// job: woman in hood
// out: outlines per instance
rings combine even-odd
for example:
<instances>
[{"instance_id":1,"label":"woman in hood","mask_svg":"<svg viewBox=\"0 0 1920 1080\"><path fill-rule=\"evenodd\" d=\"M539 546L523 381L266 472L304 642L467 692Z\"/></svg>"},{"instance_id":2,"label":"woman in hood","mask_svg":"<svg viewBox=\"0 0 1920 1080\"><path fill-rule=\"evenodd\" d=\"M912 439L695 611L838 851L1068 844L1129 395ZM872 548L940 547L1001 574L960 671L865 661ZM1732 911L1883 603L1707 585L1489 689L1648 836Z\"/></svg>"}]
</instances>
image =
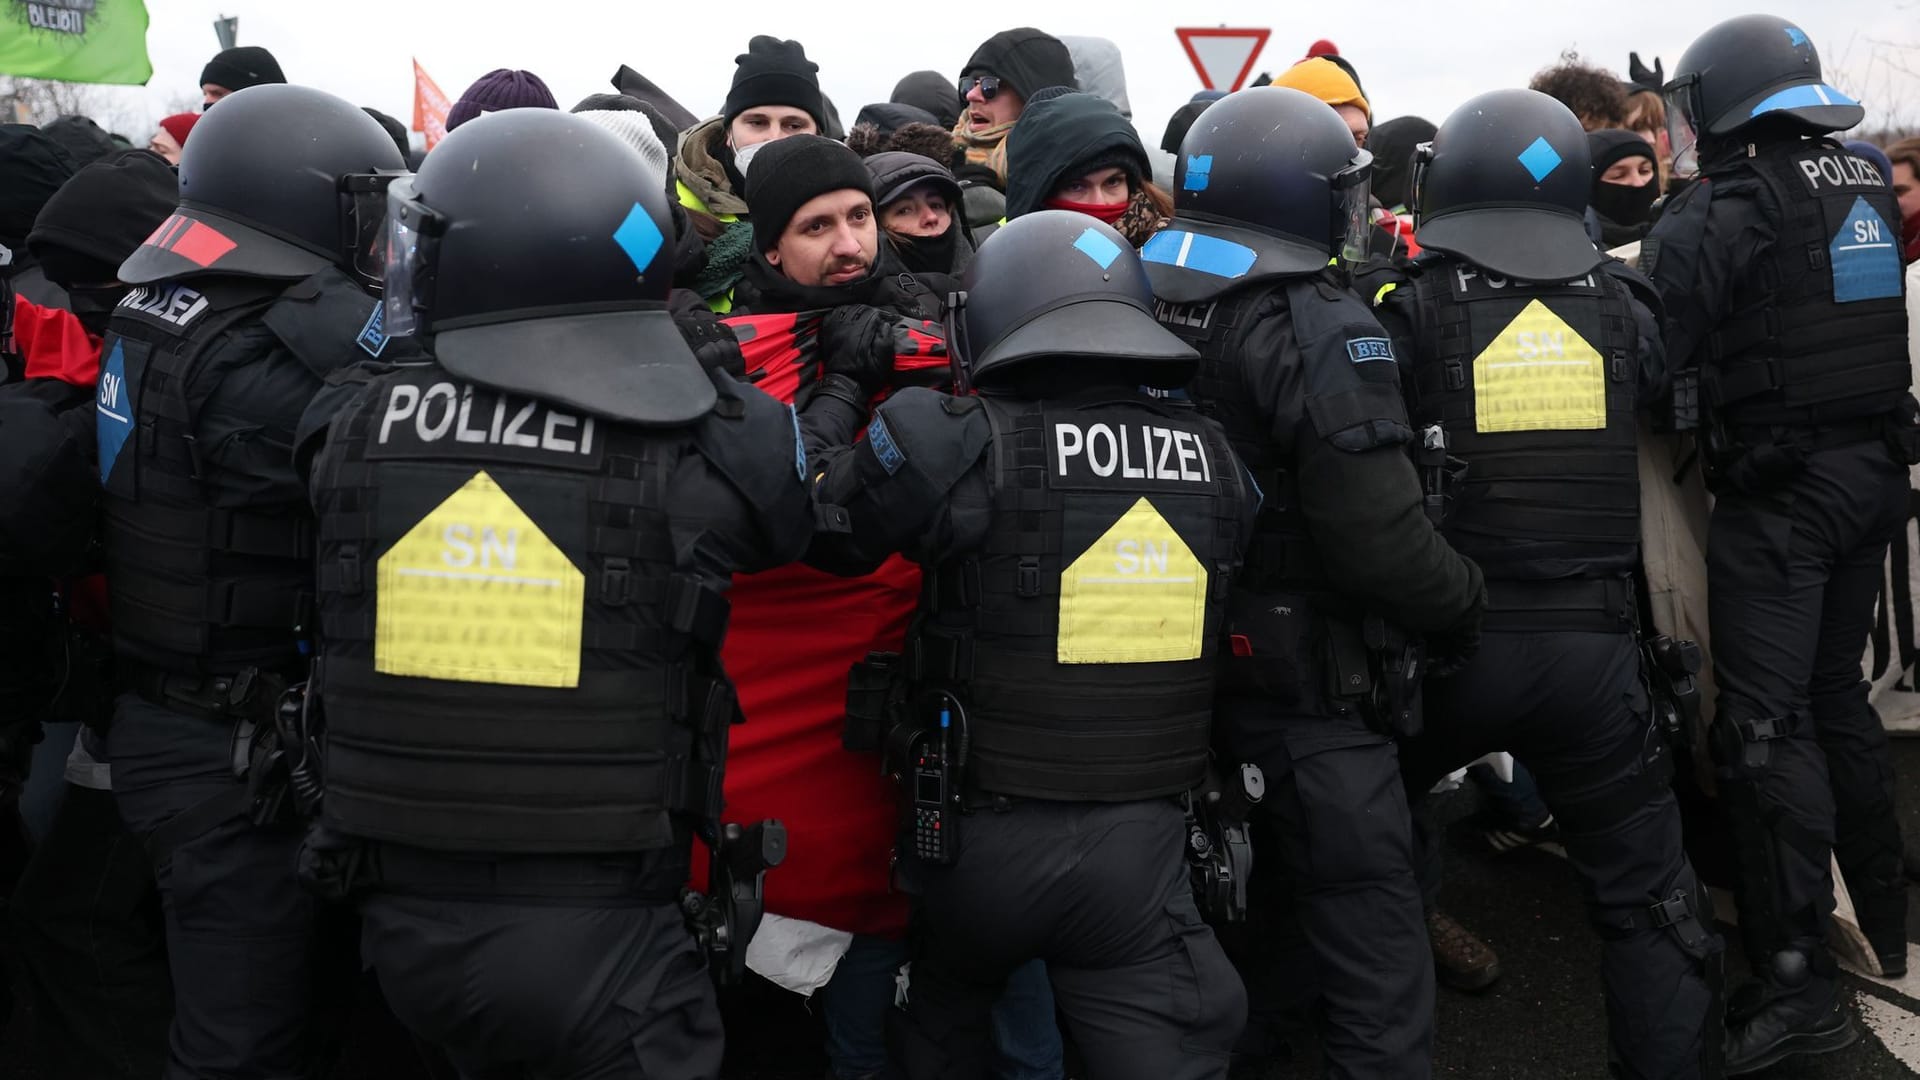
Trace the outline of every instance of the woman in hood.
<instances>
[{"instance_id":1,"label":"woman in hood","mask_svg":"<svg viewBox=\"0 0 1920 1080\"><path fill-rule=\"evenodd\" d=\"M1603 129L1588 133L1593 175L1591 203L1601 227L1602 246L1609 249L1632 243L1645 237L1651 227L1651 207L1660 193L1655 147L1638 133L1621 129Z\"/></svg>"},{"instance_id":2,"label":"woman in hood","mask_svg":"<svg viewBox=\"0 0 1920 1080\"><path fill-rule=\"evenodd\" d=\"M916 273L959 276L971 260L973 251L961 210L962 191L947 167L925 156L901 151L887 151L868 156L864 161L874 181L879 223L905 268Z\"/></svg>"},{"instance_id":3,"label":"woman in hood","mask_svg":"<svg viewBox=\"0 0 1920 1080\"><path fill-rule=\"evenodd\" d=\"M1149 160L1137 132L1113 104L1095 95L1075 92L1031 101L1007 137L1008 174L1006 220L1044 209L1065 209L1087 214L1110 224L1138 248L1172 217L1173 201L1168 194L1148 181Z\"/></svg>"}]
</instances>

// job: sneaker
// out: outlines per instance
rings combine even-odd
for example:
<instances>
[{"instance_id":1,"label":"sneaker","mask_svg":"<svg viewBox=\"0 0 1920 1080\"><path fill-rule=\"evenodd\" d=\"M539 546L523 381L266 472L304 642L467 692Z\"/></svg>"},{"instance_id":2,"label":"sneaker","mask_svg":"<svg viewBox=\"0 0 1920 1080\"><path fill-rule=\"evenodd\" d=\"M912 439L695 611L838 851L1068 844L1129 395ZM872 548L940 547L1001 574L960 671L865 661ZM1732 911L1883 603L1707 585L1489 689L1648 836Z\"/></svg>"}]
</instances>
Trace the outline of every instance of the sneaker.
<instances>
[{"instance_id":1,"label":"sneaker","mask_svg":"<svg viewBox=\"0 0 1920 1080\"><path fill-rule=\"evenodd\" d=\"M1495 854L1503 854L1529 847L1539 847L1560 854L1564 853L1556 820L1550 814L1538 825L1515 825L1507 822L1489 819L1481 822L1479 826L1480 835Z\"/></svg>"},{"instance_id":2,"label":"sneaker","mask_svg":"<svg viewBox=\"0 0 1920 1080\"><path fill-rule=\"evenodd\" d=\"M1446 985L1467 992L1482 992L1500 978L1501 972L1498 957L1489 945L1442 911L1431 911L1426 918L1438 979Z\"/></svg>"}]
</instances>

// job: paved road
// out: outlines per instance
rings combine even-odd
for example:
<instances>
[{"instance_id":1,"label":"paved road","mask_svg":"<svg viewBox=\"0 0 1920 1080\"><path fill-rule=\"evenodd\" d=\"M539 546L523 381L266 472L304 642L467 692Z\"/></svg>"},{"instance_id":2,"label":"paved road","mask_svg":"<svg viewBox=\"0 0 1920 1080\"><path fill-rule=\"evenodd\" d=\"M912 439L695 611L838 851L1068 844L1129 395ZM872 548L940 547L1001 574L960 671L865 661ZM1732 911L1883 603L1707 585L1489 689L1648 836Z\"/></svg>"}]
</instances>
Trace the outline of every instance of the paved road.
<instances>
[{"instance_id":1,"label":"paved road","mask_svg":"<svg viewBox=\"0 0 1920 1080\"><path fill-rule=\"evenodd\" d=\"M1452 826L1444 906L1485 937L1500 952L1506 976L1484 996L1440 991L1435 1076L1494 1080L1606 1080L1602 1007L1597 977L1598 944L1585 925L1577 884L1565 861L1534 850L1494 857L1463 820L1472 809L1471 793L1446 796ZM1920 955L1915 955L1910 977L1898 986L1849 975L1847 982L1863 1035L1856 1045L1826 1058L1793 1061L1764 1074L1771 1080L1891 1080L1920 1075ZM734 1041L729 1080L819 1080L827 1071L818 1047L819 1016L799 1005L797 998L769 989L736 997L729 1007L731 1029L755 1031L756 1038ZM392 1028L369 1021L359 1025L346 1045L337 1080L432 1080ZM0 1042L0 1080L56 1080L33 1065L24 1049L32 1032L32 1012L23 1006ZM1909 836L1920 835L1920 739L1907 738L1894 743L1904 826ZM1291 1061L1268 1068L1264 1080L1307 1080L1318 1075L1315 1049L1304 1045ZM1746 967L1736 952L1729 955L1728 971L1738 976ZM1910 940L1920 940L1920 918L1910 923Z\"/></svg>"}]
</instances>

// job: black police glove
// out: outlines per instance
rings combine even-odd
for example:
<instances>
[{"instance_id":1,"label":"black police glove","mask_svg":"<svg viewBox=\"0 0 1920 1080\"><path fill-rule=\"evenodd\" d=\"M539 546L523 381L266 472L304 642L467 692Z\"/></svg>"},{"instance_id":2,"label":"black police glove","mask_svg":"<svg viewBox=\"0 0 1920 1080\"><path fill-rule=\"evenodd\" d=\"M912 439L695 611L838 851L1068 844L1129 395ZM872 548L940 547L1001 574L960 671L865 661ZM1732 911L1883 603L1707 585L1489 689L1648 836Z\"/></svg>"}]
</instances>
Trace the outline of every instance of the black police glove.
<instances>
[{"instance_id":1,"label":"black police glove","mask_svg":"<svg viewBox=\"0 0 1920 1080\"><path fill-rule=\"evenodd\" d=\"M884 389L892 375L896 359L894 319L889 314L873 307L858 304L838 306L825 316L820 331L819 346L823 370L826 374L844 376L852 380L870 397Z\"/></svg>"},{"instance_id":2,"label":"black police glove","mask_svg":"<svg viewBox=\"0 0 1920 1080\"><path fill-rule=\"evenodd\" d=\"M1428 658L1428 678L1448 678L1464 669L1477 651L1481 642L1481 620L1477 613L1446 631L1430 635L1426 639Z\"/></svg>"},{"instance_id":3,"label":"black police glove","mask_svg":"<svg viewBox=\"0 0 1920 1080\"><path fill-rule=\"evenodd\" d=\"M733 330L710 314L703 312L675 318L676 325L697 359L705 369L723 371L737 379L745 378L745 359Z\"/></svg>"}]
</instances>

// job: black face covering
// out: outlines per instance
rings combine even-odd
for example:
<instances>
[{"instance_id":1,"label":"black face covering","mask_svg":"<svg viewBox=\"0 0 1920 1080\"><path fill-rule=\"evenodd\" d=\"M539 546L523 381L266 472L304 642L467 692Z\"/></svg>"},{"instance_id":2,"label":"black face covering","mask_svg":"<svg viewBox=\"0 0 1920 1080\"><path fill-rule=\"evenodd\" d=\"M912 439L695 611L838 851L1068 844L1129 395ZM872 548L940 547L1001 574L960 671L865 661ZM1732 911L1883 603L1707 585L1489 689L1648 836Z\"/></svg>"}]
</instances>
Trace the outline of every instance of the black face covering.
<instances>
[{"instance_id":1,"label":"black face covering","mask_svg":"<svg viewBox=\"0 0 1920 1080\"><path fill-rule=\"evenodd\" d=\"M72 286L68 288L69 303L68 308L88 332L96 336L105 336L112 313L128 291L128 287L116 284L111 286Z\"/></svg>"},{"instance_id":2,"label":"black face covering","mask_svg":"<svg viewBox=\"0 0 1920 1080\"><path fill-rule=\"evenodd\" d=\"M901 234L888 234L903 266L910 272L919 273L952 274L959 230L951 227L945 233L934 237L913 236Z\"/></svg>"},{"instance_id":3,"label":"black face covering","mask_svg":"<svg viewBox=\"0 0 1920 1080\"><path fill-rule=\"evenodd\" d=\"M1646 222L1652 205L1659 194L1659 185L1654 181L1638 187L1602 182L1594 186L1593 207L1604 219L1623 226L1636 226Z\"/></svg>"}]
</instances>

